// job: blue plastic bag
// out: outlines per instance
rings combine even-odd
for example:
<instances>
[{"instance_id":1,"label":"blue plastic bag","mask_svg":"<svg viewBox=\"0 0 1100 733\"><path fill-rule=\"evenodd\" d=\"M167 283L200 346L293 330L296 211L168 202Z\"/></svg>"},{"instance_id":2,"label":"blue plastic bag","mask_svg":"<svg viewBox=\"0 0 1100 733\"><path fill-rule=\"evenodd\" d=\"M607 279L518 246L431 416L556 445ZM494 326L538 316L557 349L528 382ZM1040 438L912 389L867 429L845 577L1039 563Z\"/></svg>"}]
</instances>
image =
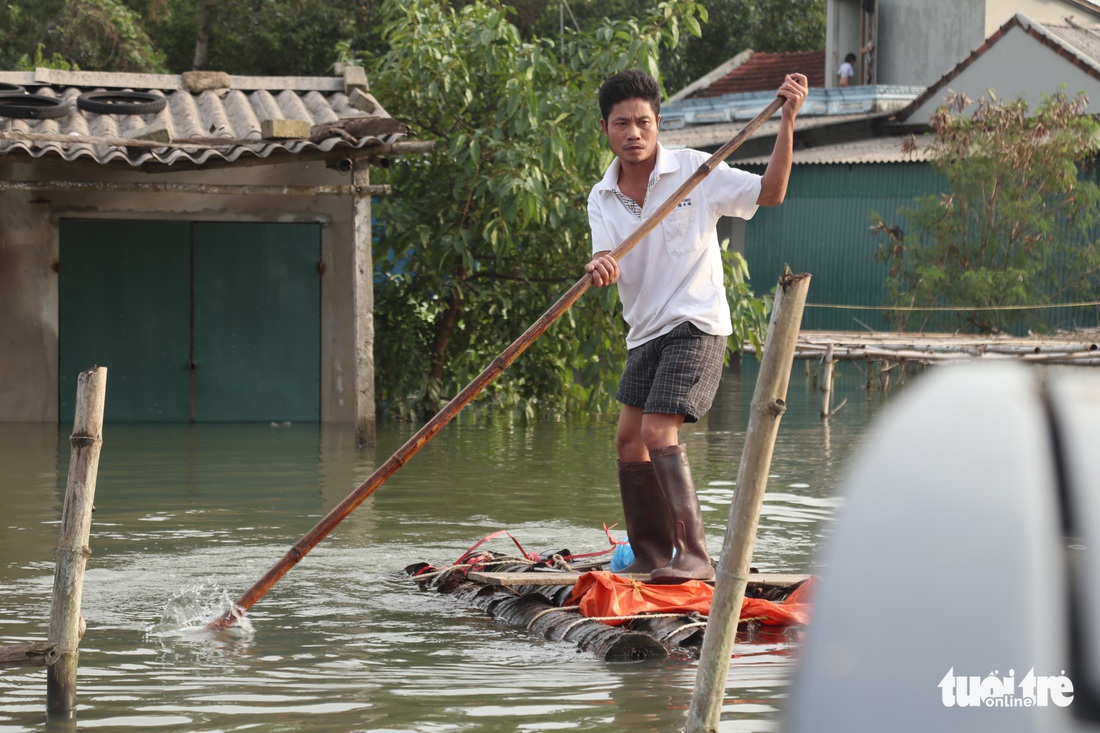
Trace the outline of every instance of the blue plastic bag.
<instances>
[{"instance_id":1,"label":"blue plastic bag","mask_svg":"<svg viewBox=\"0 0 1100 733\"><path fill-rule=\"evenodd\" d=\"M611 573L617 573L631 564L634 560L634 554L629 542L629 536L624 536L623 540L624 544L617 545L610 562L609 569ZM676 556L676 551L673 547L672 557Z\"/></svg>"},{"instance_id":2,"label":"blue plastic bag","mask_svg":"<svg viewBox=\"0 0 1100 733\"><path fill-rule=\"evenodd\" d=\"M631 564L634 560L634 554L628 542L628 536L623 536L624 544L617 545L612 557L609 568L611 572L618 572Z\"/></svg>"}]
</instances>

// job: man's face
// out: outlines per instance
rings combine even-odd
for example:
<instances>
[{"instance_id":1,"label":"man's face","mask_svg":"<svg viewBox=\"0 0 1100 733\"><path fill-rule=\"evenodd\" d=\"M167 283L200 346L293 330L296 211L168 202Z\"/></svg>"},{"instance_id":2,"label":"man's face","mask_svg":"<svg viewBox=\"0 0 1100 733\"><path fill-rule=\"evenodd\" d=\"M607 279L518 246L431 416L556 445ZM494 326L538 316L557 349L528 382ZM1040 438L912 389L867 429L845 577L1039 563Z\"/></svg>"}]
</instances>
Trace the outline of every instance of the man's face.
<instances>
[{"instance_id":1,"label":"man's face","mask_svg":"<svg viewBox=\"0 0 1100 733\"><path fill-rule=\"evenodd\" d=\"M629 163L641 163L655 154L659 127L660 115L655 114L649 103L642 99L629 99L617 103L611 110L606 120L601 119L601 127L606 135L612 152L623 161Z\"/></svg>"}]
</instances>

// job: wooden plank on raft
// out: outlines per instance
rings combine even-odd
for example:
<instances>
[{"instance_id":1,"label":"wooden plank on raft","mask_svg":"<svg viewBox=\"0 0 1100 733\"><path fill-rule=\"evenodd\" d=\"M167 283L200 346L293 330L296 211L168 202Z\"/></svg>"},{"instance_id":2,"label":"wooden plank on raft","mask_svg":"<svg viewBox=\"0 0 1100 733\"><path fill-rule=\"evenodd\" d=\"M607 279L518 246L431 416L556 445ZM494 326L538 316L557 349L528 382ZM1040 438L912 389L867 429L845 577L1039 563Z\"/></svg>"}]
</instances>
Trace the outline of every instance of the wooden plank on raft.
<instances>
[{"instance_id":1,"label":"wooden plank on raft","mask_svg":"<svg viewBox=\"0 0 1100 733\"><path fill-rule=\"evenodd\" d=\"M466 577L473 582L496 586L557 586L574 585L582 573L576 572L488 572L470 571ZM774 574L752 573L748 581L748 587L788 587L804 581L811 576L803 574ZM649 582L651 577L647 574L622 574L621 577L638 582Z\"/></svg>"}]
</instances>

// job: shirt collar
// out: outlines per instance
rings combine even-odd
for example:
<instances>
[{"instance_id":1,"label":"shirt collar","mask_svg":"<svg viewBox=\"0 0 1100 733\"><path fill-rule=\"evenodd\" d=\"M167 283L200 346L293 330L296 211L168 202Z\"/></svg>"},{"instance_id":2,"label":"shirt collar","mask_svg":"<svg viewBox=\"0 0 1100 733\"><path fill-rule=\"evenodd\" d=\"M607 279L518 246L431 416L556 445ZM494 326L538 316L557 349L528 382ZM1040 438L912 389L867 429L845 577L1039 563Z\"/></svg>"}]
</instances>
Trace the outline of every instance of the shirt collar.
<instances>
[{"instance_id":1,"label":"shirt collar","mask_svg":"<svg viewBox=\"0 0 1100 733\"><path fill-rule=\"evenodd\" d=\"M658 142L654 172L658 176L673 172L681 168L678 159L668 151ZM596 189L602 192L613 192L617 186L620 168L620 162L617 156L607 170L602 180L597 184Z\"/></svg>"}]
</instances>

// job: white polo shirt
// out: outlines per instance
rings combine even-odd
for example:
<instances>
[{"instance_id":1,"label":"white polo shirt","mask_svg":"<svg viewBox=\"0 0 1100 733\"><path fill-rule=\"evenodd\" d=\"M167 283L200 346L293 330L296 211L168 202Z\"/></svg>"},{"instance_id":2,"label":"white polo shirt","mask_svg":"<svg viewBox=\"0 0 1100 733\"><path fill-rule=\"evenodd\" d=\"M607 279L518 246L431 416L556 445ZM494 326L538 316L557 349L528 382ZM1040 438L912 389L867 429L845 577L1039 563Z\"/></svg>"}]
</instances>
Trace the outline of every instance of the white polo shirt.
<instances>
[{"instance_id":1,"label":"white polo shirt","mask_svg":"<svg viewBox=\"0 0 1100 733\"><path fill-rule=\"evenodd\" d=\"M760 188L760 176L733 168L722 162L689 193L686 199L620 260L618 288L628 326L627 345L631 349L668 332L687 320L708 334L728 336L732 333L730 311L725 292L721 255L715 226L722 215L750 219L756 211ZM705 153L688 149L671 151L658 144L656 161L648 192L640 214L630 210L616 194L620 163L616 157L601 181L592 188L588 201L593 253L612 250L630 235L710 157Z\"/></svg>"}]
</instances>

